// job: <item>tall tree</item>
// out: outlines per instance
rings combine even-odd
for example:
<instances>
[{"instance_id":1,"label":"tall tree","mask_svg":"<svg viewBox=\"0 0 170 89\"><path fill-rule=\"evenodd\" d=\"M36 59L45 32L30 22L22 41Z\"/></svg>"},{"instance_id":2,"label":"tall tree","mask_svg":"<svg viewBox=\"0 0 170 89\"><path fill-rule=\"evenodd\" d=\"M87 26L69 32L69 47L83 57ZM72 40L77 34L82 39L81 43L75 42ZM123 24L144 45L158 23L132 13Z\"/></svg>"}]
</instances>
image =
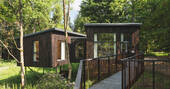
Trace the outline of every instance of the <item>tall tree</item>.
<instances>
[{"instance_id":1,"label":"tall tree","mask_svg":"<svg viewBox=\"0 0 170 89\"><path fill-rule=\"evenodd\" d=\"M66 51L65 50L66 55L65 59L66 58L68 62L68 70L69 68L68 78L70 81L71 77L72 67L70 61L69 53L68 40L68 34L67 30L69 19L70 3L72 1L68 0L67 3L68 3L67 8L67 13L66 10L66 2L67 1L63 0L63 13L64 17L63 15L64 22L64 26L65 36L65 45L66 43L65 47Z\"/></svg>"},{"instance_id":2,"label":"tall tree","mask_svg":"<svg viewBox=\"0 0 170 89\"><path fill-rule=\"evenodd\" d=\"M19 14L19 20L20 34L20 62L21 66L20 64L21 68L21 89L24 89L25 81L25 76L24 78L25 73L24 64L24 55L23 42L23 28L22 15L22 11L23 5L22 4L22 0L19 0L19 7L20 5Z\"/></svg>"}]
</instances>

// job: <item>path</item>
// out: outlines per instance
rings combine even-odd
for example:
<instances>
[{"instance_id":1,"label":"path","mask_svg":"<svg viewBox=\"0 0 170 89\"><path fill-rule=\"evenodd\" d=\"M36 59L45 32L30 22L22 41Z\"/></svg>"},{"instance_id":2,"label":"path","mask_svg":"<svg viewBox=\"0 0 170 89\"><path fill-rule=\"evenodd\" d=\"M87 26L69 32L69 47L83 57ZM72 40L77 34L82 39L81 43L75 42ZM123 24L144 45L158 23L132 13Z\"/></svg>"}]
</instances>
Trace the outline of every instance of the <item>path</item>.
<instances>
[{"instance_id":1,"label":"path","mask_svg":"<svg viewBox=\"0 0 170 89\"><path fill-rule=\"evenodd\" d=\"M121 89L121 72L119 72L103 80L96 84L95 84L91 87L88 89Z\"/></svg>"}]
</instances>

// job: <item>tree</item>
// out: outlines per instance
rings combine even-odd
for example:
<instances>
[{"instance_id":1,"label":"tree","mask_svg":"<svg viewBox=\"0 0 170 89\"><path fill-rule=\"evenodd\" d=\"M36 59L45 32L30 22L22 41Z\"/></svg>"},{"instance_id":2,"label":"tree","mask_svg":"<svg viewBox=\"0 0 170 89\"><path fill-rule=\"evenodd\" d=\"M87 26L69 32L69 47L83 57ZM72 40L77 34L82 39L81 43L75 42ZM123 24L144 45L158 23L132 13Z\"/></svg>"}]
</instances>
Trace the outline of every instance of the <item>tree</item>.
<instances>
[{"instance_id":1,"label":"tree","mask_svg":"<svg viewBox=\"0 0 170 89\"><path fill-rule=\"evenodd\" d=\"M22 11L23 5L22 4L22 0L19 0L19 7L20 5L19 14L19 19L20 17L19 21L20 35L20 59L21 73L21 89L24 89L25 81L25 76L24 78L25 74L24 63L24 54L23 41L23 28L22 15Z\"/></svg>"},{"instance_id":2,"label":"tree","mask_svg":"<svg viewBox=\"0 0 170 89\"><path fill-rule=\"evenodd\" d=\"M81 6L80 12L76 20L75 21L75 31L84 33L84 24L87 23L111 23L134 22L143 23L143 24L140 31L140 47L144 52L157 51L169 51L169 39L168 41L169 35L169 26L168 28L169 20L169 10L168 12L169 6L169 1L167 0L84 0Z\"/></svg>"},{"instance_id":3,"label":"tree","mask_svg":"<svg viewBox=\"0 0 170 89\"><path fill-rule=\"evenodd\" d=\"M25 32L25 34L34 32L39 31L48 27L51 27L54 23L54 22L51 21L50 14L50 10L51 12L53 8L50 6L55 5L57 4L51 3L55 1L51 0L47 0L43 1L39 0L5 0L5 1L0 3L0 21L1 29L2 29L1 33L6 33L1 35L5 36L4 37L0 39L0 43L6 48L8 52L21 66L21 88L24 89L25 82L24 77L24 71L25 73L24 66L24 58L23 51L24 53L23 46L23 36ZM19 49L20 53L20 61L13 55L10 49L10 44L8 43L12 43L15 44L17 49ZM20 36L20 47L18 48L13 38L18 36ZM61 22L59 21L55 23L57 24L58 24ZM56 19L60 17L59 15ZM58 9L57 7L56 9ZM3 39L4 38L6 39Z\"/></svg>"},{"instance_id":4,"label":"tree","mask_svg":"<svg viewBox=\"0 0 170 89\"><path fill-rule=\"evenodd\" d=\"M71 79L71 75L72 67L70 61L69 53L68 40L68 36L67 29L69 20L69 16L70 4L70 2L72 1L68 0L67 4L68 2L67 9L67 14L66 11L66 2L67 1L63 0L63 13L64 17L63 15L64 22L64 26L65 36L65 41L66 47L65 45L66 52L65 50L66 57L65 58L67 59L68 63L68 67L69 71L68 76L69 81Z\"/></svg>"},{"instance_id":5,"label":"tree","mask_svg":"<svg viewBox=\"0 0 170 89\"><path fill-rule=\"evenodd\" d=\"M142 28L144 31L143 35L144 40L148 40L147 47L148 51L159 51L170 52L170 40L169 42L170 34L169 22L170 18L168 17L170 14L170 12L168 11L170 8L170 1L168 0L160 0L160 1L154 4L152 2L152 6L153 4L154 6L152 10L152 13L149 14L151 14L149 18L148 16L148 19L146 19L144 24Z\"/></svg>"}]
</instances>

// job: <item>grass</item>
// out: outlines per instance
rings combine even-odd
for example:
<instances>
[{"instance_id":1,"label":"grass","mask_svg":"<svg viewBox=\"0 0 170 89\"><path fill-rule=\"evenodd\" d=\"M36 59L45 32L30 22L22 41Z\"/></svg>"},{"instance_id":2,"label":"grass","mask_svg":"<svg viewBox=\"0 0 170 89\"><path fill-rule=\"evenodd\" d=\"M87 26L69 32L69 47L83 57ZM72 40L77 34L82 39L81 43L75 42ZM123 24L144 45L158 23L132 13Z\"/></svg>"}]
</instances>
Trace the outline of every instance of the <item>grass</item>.
<instances>
[{"instance_id":1,"label":"grass","mask_svg":"<svg viewBox=\"0 0 170 89\"><path fill-rule=\"evenodd\" d=\"M14 87L18 87L14 89L19 89L20 83L20 67L16 65L16 62L14 61L8 61L0 60L0 89L4 89L5 88L1 88L7 86L5 89L10 89ZM37 67L29 67L34 71L31 71L31 70L27 68L26 75L25 74L26 80L26 89L34 89L34 86L42 76L43 74L43 68ZM75 81L75 79L76 77L79 64L80 63L73 63L72 66L72 80L70 81ZM57 70L54 68L44 68L44 73L55 73L56 71ZM63 68L65 70L69 69L68 68L68 65L64 65ZM59 68L57 69L58 71L59 69ZM8 87L10 88L7 88Z\"/></svg>"},{"instance_id":2,"label":"grass","mask_svg":"<svg viewBox=\"0 0 170 89\"><path fill-rule=\"evenodd\" d=\"M144 55L147 56L152 56L159 57L164 56L168 56L169 53L170 55L170 53L162 52L150 52Z\"/></svg>"},{"instance_id":3,"label":"grass","mask_svg":"<svg viewBox=\"0 0 170 89\"><path fill-rule=\"evenodd\" d=\"M148 71L145 71L144 73L133 86L131 89L152 89L153 80L152 77L153 77L152 72ZM168 76L164 74L159 72L155 72L155 88L158 89L170 89L170 75L168 75Z\"/></svg>"}]
</instances>

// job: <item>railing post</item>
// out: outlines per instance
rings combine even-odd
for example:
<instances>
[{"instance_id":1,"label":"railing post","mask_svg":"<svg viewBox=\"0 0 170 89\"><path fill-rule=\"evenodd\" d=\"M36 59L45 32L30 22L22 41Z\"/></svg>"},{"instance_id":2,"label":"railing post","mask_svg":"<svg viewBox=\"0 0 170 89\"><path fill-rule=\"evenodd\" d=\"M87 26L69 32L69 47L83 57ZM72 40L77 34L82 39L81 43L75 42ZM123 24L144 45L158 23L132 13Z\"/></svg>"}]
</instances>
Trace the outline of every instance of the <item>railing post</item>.
<instances>
[{"instance_id":1,"label":"railing post","mask_svg":"<svg viewBox=\"0 0 170 89\"><path fill-rule=\"evenodd\" d=\"M153 89L155 89L155 61L153 61Z\"/></svg>"},{"instance_id":2,"label":"railing post","mask_svg":"<svg viewBox=\"0 0 170 89\"><path fill-rule=\"evenodd\" d=\"M130 66L130 58L128 62L129 62L129 79L128 77L129 81L129 89L130 89L131 85L131 84L130 80L131 82L130 75L130 71L131 73Z\"/></svg>"},{"instance_id":3,"label":"railing post","mask_svg":"<svg viewBox=\"0 0 170 89\"><path fill-rule=\"evenodd\" d=\"M110 57L108 55L108 75L110 75Z\"/></svg>"},{"instance_id":4,"label":"railing post","mask_svg":"<svg viewBox=\"0 0 170 89\"><path fill-rule=\"evenodd\" d=\"M98 57L98 80L100 80L100 59Z\"/></svg>"},{"instance_id":5,"label":"railing post","mask_svg":"<svg viewBox=\"0 0 170 89\"><path fill-rule=\"evenodd\" d=\"M124 81L125 85L125 89L127 88L126 78L127 80L126 75L126 71L127 67L126 69L127 65L127 61L125 61L125 67L124 65L125 69L124 74L125 76L124 77L125 83Z\"/></svg>"},{"instance_id":6,"label":"railing post","mask_svg":"<svg viewBox=\"0 0 170 89\"><path fill-rule=\"evenodd\" d=\"M122 60L122 89L124 89L124 73L123 75L124 71L123 73L124 69L124 65Z\"/></svg>"},{"instance_id":7,"label":"railing post","mask_svg":"<svg viewBox=\"0 0 170 89\"><path fill-rule=\"evenodd\" d=\"M85 71L86 63L85 65L86 61L83 61L83 66L84 74L83 72L84 80L83 78L84 85L84 89L86 89L86 75L85 77L86 73L86 69Z\"/></svg>"},{"instance_id":8,"label":"railing post","mask_svg":"<svg viewBox=\"0 0 170 89\"><path fill-rule=\"evenodd\" d=\"M116 55L116 61L115 59L116 69L116 73L117 71L117 63L118 55Z\"/></svg>"}]
</instances>

